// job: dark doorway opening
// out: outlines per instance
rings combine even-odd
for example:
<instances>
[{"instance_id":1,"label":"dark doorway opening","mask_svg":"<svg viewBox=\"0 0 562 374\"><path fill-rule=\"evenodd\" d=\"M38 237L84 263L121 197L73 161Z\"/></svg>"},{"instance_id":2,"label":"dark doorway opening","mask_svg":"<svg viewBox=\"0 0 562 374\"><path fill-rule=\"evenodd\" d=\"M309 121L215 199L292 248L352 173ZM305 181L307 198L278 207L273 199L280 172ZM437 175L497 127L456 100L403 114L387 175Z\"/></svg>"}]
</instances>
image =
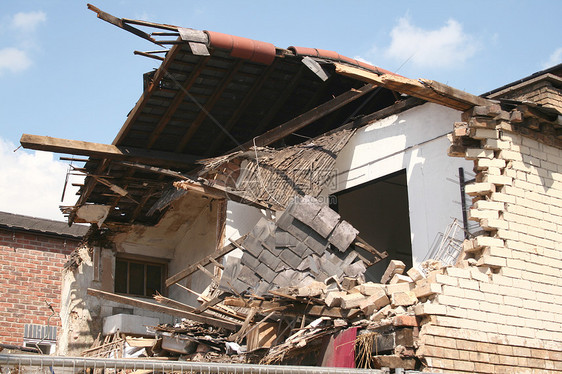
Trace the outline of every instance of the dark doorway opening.
<instances>
[{"instance_id":1,"label":"dark doorway opening","mask_svg":"<svg viewBox=\"0 0 562 374\"><path fill-rule=\"evenodd\" d=\"M331 205L341 216L359 230L359 235L370 244L380 251L387 251L389 256L384 260L370 267L366 274L366 280L378 283L390 260L395 259L403 261L406 265L406 270L412 266L412 252L406 171L402 170L397 172L337 193L335 199L331 199L335 204Z\"/></svg>"}]
</instances>

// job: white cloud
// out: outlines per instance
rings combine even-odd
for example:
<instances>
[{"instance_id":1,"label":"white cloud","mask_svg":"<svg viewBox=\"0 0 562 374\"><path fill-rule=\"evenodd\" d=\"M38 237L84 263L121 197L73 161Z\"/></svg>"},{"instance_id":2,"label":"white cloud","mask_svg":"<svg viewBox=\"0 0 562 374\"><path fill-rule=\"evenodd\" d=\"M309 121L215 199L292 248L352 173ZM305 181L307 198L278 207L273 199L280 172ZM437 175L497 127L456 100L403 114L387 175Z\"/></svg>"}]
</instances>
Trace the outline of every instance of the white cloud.
<instances>
[{"instance_id":1,"label":"white cloud","mask_svg":"<svg viewBox=\"0 0 562 374\"><path fill-rule=\"evenodd\" d=\"M12 26L22 31L33 32L40 23L46 22L47 18L45 13L42 11L33 11L31 12L24 12L16 13L13 18L12 22Z\"/></svg>"},{"instance_id":2,"label":"white cloud","mask_svg":"<svg viewBox=\"0 0 562 374\"><path fill-rule=\"evenodd\" d=\"M24 70L31 66L32 62L28 55L26 51L12 47L0 49L0 76L6 71L13 73L19 72Z\"/></svg>"},{"instance_id":3,"label":"white cloud","mask_svg":"<svg viewBox=\"0 0 562 374\"><path fill-rule=\"evenodd\" d=\"M385 53L386 57L392 58L401 63L409 59L411 63L421 68L448 68L455 67L462 64L469 58L474 55L478 47L473 37L463 31L461 24L455 20L451 19L441 28L433 30L423 29L411 24L408 18L404 17L399 20L397 25L391 30L391 42Z\"/></svg>"},{"instance_id":4,"label":"white cloud","mask_svg":"<svg viewBox=\"0 0 562 374\"><path fill-rule=\"evenodd\" d=\"M548 61L543 64L543 68L549 68L561 63L562 63L562 47L560 47L555 50L550 56L548 60Z\"/></svg>"},{"instance_id":5,"label":"white cloud","mask_svg":"<svg viewBox=\"0 0 562 374\"><path fill-rule=\"evenodd\" d=\"M63 221L65 219L59 209L60 201L64 184L67 168L66 164L53 158L53 154L48 152L37 152L31 153L20 149L15 153L16 146L12 143L0 138L0 189L0 211L7 212ZM64 205L73 205L76 201L76 188L72 187L69 182L66 193Z\"/></svg>"},{"instance_id":6,"label":"white cloud","mask_svg":"<svg viewBox=\"0 0 562 374\"><path fill-rule=\"evenodd\" d=\"M361 57L362 56L354 56L353 59L369 64L374 66L374 63L366 59Z\"/></svg>"}]
</instances>

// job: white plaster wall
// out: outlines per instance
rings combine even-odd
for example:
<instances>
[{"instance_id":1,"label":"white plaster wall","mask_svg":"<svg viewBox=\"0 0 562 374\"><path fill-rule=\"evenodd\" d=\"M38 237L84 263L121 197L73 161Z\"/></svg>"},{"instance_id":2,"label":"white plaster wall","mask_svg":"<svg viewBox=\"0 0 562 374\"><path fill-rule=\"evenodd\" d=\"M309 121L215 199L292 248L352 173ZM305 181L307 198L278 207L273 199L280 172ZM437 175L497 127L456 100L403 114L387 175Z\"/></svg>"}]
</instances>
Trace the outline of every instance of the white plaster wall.
<instances>
[{"instance_id":1,"label":"white plaster wall","mask_svg":"<svg viewBox=\"0 0 562 374\"><path fill-rule=\"evenodd\" d=\"M446 134L452 131L454 122L459 122L461 112L431 103L427 103L399 114L391 116L359 129L340 153L336 161L337 179L326 188L323 194L327 195L353 187L406 168L407 177L413 262L415 266L423 260L438 234L444 232L455 217L462 223L462 213L460 203L460 192L458 182L458 168L462 167L471 172L474 164L464 159L449 157L447 151L449 144Z\"/></svg>"},{"instance_id":2,"label":"white plaster wall","mask_svg":"<svg viewBox=\"0 0 562 374\"><path fill-rule=\"evenodd\" d=\"M257 222L263 217L268 217L264 211L254 207L232 201L228 201L227 204L226 223L225 230L225 240L224 245L228 244L229 242L237 239L251 231ZM242 255L242 250L237 249L229 253L229 256L235 256L240 258Z\"/></svg>"}]
</instances>

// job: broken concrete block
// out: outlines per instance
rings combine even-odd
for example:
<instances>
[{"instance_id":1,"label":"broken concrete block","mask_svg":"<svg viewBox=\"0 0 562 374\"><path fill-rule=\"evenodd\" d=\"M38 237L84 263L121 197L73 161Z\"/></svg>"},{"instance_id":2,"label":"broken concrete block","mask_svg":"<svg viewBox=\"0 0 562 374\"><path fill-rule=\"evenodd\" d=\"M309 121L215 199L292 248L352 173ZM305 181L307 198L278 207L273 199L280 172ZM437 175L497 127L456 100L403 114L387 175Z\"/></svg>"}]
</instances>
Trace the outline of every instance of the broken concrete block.
<instances>
[{"instance_id":1,"label":"broken concrete block","mask_svg":"<svg viewBox=\"0 0 562 374\"><path fill-rule=\"evenodd\" d=\"M291 267L296 269L301 263L302 259L289 249L285 248L284 250L281 250L280 255L281 260L285 263Z\"/></svg>"},{"instance_id":2,"label":"broken concrete block","mask_svg":"<svg viewBox=\"0 0 562 374\"><path fill-rule=\"evenodd\" d=\"M397 284L393 284L385 285L385 289L387 293L389 296L397 292L408 292L412 290L413 290L415 285L412 283L395 283Z\"/></svg>"},{"instance_id":3,"label":"broken concrete block","mask_svg":"<svg viewBox=\"0 0 562 374\"><path fill-rule=\"evenodd\" d=\"M327 248L329 244L327 240L314 231L310 230L309 232L308 230L308 236L303 240L306 245L316 253L319 255L323 254Z\"/></svg>"},{"instance_id":4,"label":"broken concrete block","mask_svg":"<svg viewBox=\"0 0 562 374\"><path fill-rule=\"evenodd\" d=\"M384 294L386 295L385 287L383 285L372 282L368 282L361 284L359 287L360 292L365 295L368 296Z\"/></svg>"},{"instance_id":5,"label":"broken concrete block","mask_svg":"<svg viewBox=\"0 0 562 374\"><path fill-rule=\"evenodd\" d=\"M424 278L426 278L425 277L424 273L418 270L417 268L413 267L407 271L407 275L415 282Z\"/></svg>"},{"instance_id":6,"label":"broken concrete block","mask_svg":"<svg viewBox=\"0 0 562 374\"><path fill-rule=\"evenodd\" d=\"M256 257L252 256L249 252L245 252L242 257L241 260L242 264L246 265L247 266L252 269L256 269L259 266L260 262Z\"/></svg>"},{"instance_id":7,"label":"broken concrete block","mask_svg":"<svg viewBox=\"0 0 562 374\"><path fill-rule=\"evenodd\" d=\"M419 324L416 317L412 315L408 315L402 314L403 315L398 315L392 318L392 324L395 326L401 326L414 327L419 326Z\"/></svg>"},{"instance_id":8,"label":"broken concrete block","mask_svg":"<svg viewBox=\"0 0 562 374\"><path fill-rule=\"evenodd\" d=\"M386 305L386 306L382 308L375 313L371 315L370 320L373 321L379 321L387 317L392 309L391 305Z\"/></svg>"},{"instance_id":9,"label":"broken concrete block","mask_svg":"<svg viewBox=\"0 0 562 374\"><path fill-rule=\"evenodd\" d=\"M359 304L359 307L363 312L366 316L369 316L378 310L385 306L390 304L390 300L387 295L383 293L382 295L373 295L368 297Z\"/></svg>"},{"instance_id":10,"label":"broken concrete block","mask_svg":"<svg viewBox=\"0 0 562 374\"><path fill-rule=\"evenodd\" d=\"M400 274L395 274L390 281L389 284L406 283L410 283L414 281L408 276L407 276Z\"/></svg>"},{"instance_id":11,"label":"broken concrete block","mask_svg":"<svg viewBox=\"0 0 562 374\"><path fill-rule=\"evenodd\" d=\"M243 242L242 243L242 247L244 248L255 257L257 258L260 254L263 249L263 246L262 246L260 241L255 238L251 235L247 235Z\"/></svg>"},{"instance_id":12,"label":"broken concrete block","mask_svg":"<svg viewBox=\"0 0 562 374\"><path fill-rule=\"evenodd\" d=\"M345 309L348 309L357 308L360 304L366 297L360 293L355 293L351 294L347 294L341 297L341 307Z\"/></svg>"},{"instance_id":13,"label":"broken concrete block","mask_svg":"<svg viewBox=\"0 0 562 374\"><path fill-rule=\"evenodd\" d=\"M277 276L277 273L269 268L268 266L263 263L261 263L255 270L262 279L269 283L270 282Z\"/></svg>"},{"instance_id":14,"label":"broken concrete block","mask_svg":"<svg viewBox=\"0 0 562 374\"><path fill-rule=\"evenodd\" d=\"M349 277L343 277L342 281L340 283L343 289L348 291L352 289L354 287L358 285L357 279Z\"/></svg>"},{"instance_id":15,"label":"broken concrete block","mask_svg":"<svg viewBox=\"0 0 562 374\"><path fill-rule=\"evenodd\" d=\"M402 306L407 306L415 304L418 300L415 293L412 291L408 291L410 292L397 292L392 294L391 297L391 304L393 307Z\"/></svg>"},{"instance_id":16,"label":"broken concrete block","mask_svg":"<svg viewBox=\"0 0 562 374\"><path fill-rule=\"evenodd\" d=\"M282 260L273 254L268 250L264 248L260 254L258 258L259 261L266 264L270 269L276 269L276 268L281 261Z\"/></svg>"},{"instance_id":17,"label":"broken concrete block","mask_svg":"<svg viewBox=\"0 0 562 374\"><path fill-rule=\"evenodd\" d=\"M322 208L323 206L319 201L314 198L307 195L303 197L298 196L293 200L288 209L289 213L295 218L309 226Z\"/></svg>"},{"instance_id":18,"label":"broken concrete block","mask_svg":"<svg viewBox=\"0 0 562 374\"><path fill-rule=\"evenodd\" d=\"M335 307L340 305L341 303L342 297L348 294L344 291L330 291L326 293L324 300L324 301L328 307Z\"/></svg>"},{"instance_id":19,"label":"broken concrete block","mask_svg":"<svg viewBox=\"0 0 562 374\"><path fill-rule=\"evenodd\" d=\"M332 232L328 239L330 243L334 245L338 250L342 252L346 251L356 238L359 231L346 221L342 220L335 228Z\"/></svg>"},{"instance_id":20,"label":"broken concrete block","mask_svg":"<svg viewBox=\"0 0 562 374\"><path fill-rule=\"evenodd\" d=\"M396 274L401 274L403 273L405 269L405 265L402 261L398 260L391 260L386 270L381 279L381 283L384 284L388 283L391 278Z\"/></svg>"},{"instance_id":21,"label":"broken concrete block","mask_svg":"<svg viewBox=\"0 0 562 374\"><path fill-rule=\"evenodd\" d=\"M427 280L422 280L417 282L415 287L414 290L416 297L421 298L430 296L436 294L441 293L441 285L437 283L435 283L426 279Z\"/></svg>"},{"instance_id":22,"label":"broken concrete block","mask_svg":"<svg viewBox=\"0 0 562 374\"><path fill-rule=\"evenodd\" d=\"M311 222L306 224L308 225L324 238L327 238L334 229L340 220L340 215L333 210L327 206L323 206L318 213Z\"/></svg>"},{"instance_id":23,"label":"broken concrete block","mask_svg":"<svg viewBox=\"0 0 562 374\"><path fill-rule=\"evenodd\" d=\"M318 297L323 295L327 292L326 291L327 286L322 282L314 281L310 283L307 286L298 288L297 292L297 296L302 297Z\"/></svg>"},{"instance_id":24,"label":"broken concrete block","mask_svg":"<svg viewBox=\"0 0 562 374\"><path fill-rule=\"evenodd\" d=\"M354 263L345 267L343 270L346 276L356 278L365 273L366 269L365 265L362 261L358 261Z\"/></svg>"},{"instance_id":25,"label":"broken concrete block","mask_svg":"<svg viewBox=\"0 0 562 374\"><path fill-rule=\"evenodd\" d=\"M427 260L423 262L422 262L420 266L425 272L427 274L431 272L432 271L441 269L444 265L438 260Z\"/></svg>"}]
</instances>

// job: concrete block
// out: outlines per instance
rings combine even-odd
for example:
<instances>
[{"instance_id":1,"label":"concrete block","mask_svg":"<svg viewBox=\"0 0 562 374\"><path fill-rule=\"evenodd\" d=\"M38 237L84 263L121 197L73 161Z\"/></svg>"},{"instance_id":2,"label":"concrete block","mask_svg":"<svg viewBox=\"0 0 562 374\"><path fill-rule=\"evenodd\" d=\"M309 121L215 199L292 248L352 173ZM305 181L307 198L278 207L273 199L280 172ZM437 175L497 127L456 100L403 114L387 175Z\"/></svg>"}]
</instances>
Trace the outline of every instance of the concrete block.
<instances>
[{"instance_id":1,"label":"concrete block","mask_svg":"<svg viewBox=\"0 0 562 374\"><path fill-rule=\"evenodd\" d=\"M414 289L415 286L414 283L397 283L395 284L391 284L385 285L385 289L387 293L389 296L397 292L408 292Z\"/></svg>"},{"instance_id":2,"label":"concrete block","mask_svg":"<svg viewBox=\"0 0 562 374\"><path fill-rule=\"evenodd\" d=\"M276 256L268 250L264 248L260 254L258 258L258 260L265 264L271 269L276 269L281 260L281 259Z\"/></svg>"},{"instance_id":3,"label":"concrete block","mask_svg":"<svg viewBox=\"0 0 562 374\"><path fill-rule=\"evenodd\" d=\"M367 282L360 285L359 284L359 289L361 293L367 296L386 294L385 288L383 285L371 282Z\"/></svg>"},{"instance_id":4,"label":"concrete block","mask_svg":"<svg viewBox=\"0 0 562 374\"><path fill-rule=\"evenodd\" d=\"M396 274L401 274L403 273L405 269L405 265L402 261L398 260L391 260L385 272L381 278L381 283L384 284L388 283L391 278Z\"/></svg>"},{"instance_id":5,"label":"concrete block","mask_svg":"<svg viewBox=\"0 0 562 374\"><path fill-rule=\"evenodd\" d=\"M347 294L345 291L330 291L326 293L324 300L324 301L328 307L333 307L340 306L342 298Z\"/></svg>"},{"instance_id":6,"label":"concrete block","mask_svg":"<svg viewBox=\"0 0 562 374\"><path fill-rule=\"evenodd\" d=\"M343 252L347 250L354 240L359 232L350 224L346 221L342 220L335 228L332 232L328 240L332 244L339 250Z\"/></svg>"},{"instance_id":7,"label":"concrete block","mask_svg":"<svg viewBox=\"0 0 562 374\"><path fill-rule=\"evenodd\" d=\"M412 280L412 281L416 282L417 281L425 278L425 275L415 267L411 267L406 273Z\"/></svg>"},{"instance_id":8,"label":"concrete block","mask_svg":"<svg viewBox=\"0 0 562 374\"><path fill-rule=\"evenodd\" d=\"M385 306L390 304L390 300L386 294L380 295L373 295L368 297L359 303L359 307L363 312L366 316L370 316L376 311L380 309Z\"/></svg>"},{"instance_id":9,"label":"concrete block","mask_svg":"<svg viewBox=\"0 0 562 374\"><path fill-rule=\"evenodd\" d=\"M371 315L370 320L373 321L379 321L385 318L389 315L392 310L392 309L391 305L387 305L379 310L375 313Z\"/></svg>"},{"instance_id":10,"label":"concrete block","mask_svg":"<svg viewBox=\"0 0 562 374\"><path fill-rule=\"evenodd\" d=\"M154 333L148 333L146 329L147 326L157 326L160 322L158 318L141 316L128 314L117 314L103 318L103 335L108 335L116 333L118 331L122 333L133 335L154 336Z\"/></svg>"},{"instance_id":11,"label":"concrete block","mask_svg":"<svg viewBox=\"0 0 562 374\"><path fill-rule=\"evenodd\" d=\"M410 283L414 281L408 276L407 276L400 274L394 274L394 275L390 281L389 284L406 283Z\"/></svg>"},{"instance_id":12,"label":"concrete block","mask_svg":"<svg viewBox=\"0 0 562 374\"><path fill-rule=\"evenodd\" d=\"M333 210L327 206L323 206L318 213L314 218L308 225L324 238L327 238L334 229L338 223L340 219L340 215Z\"/></svg>"},{"instance_id":13,"label":"concrete block","mask_svg":"<svg viewBox=\"0 0 562 374\"><path fill-rule=\"evenodd\" d=\"M411 291L407 292L397 292L392 294L391 297L391 304L393 307L414 305L419 300L416 296L415 292Z\"/></svg>"},{"instance_id":14,"label":"concrete block","mask_svg":"<svg viewBox=\"0 0 562 374\"><path fill-rule=\"evenodd\" d=\"M301 263L302 259L293 252L287 248L286 248L280 252L280 257L282 261L291 267L296 269Z\"/></svg>"},{"instance_id":15,"label":"concrete block","mask_svg":"<svg viewBox=\"0 0 562 374\"><path fill-rule=\"evenodd\" d=\"M344 309L350 309L359 307L362 301L363 301L367 298L366 297L360 293L352 293L354 294L349 294L342 296L341 301L341 307Z\"/></svg>"},{"instance_id":16,"label":"concrete block","mask_svg":"<svg viewBox=\"0 0 562 374\"><path fill-rule=\"evenodd\" d=\"M441 293L441 286L440 284L422 280L422 281L417 282L415 287L413 291L418 298L428 297L435 294Z\"/></svg>"},{"instance_id":17,"label":"concrete block","mask_svg":"<svg viewBox=\"0 0 562 374\"><path fill-rule=\"evenodd\" d=\"M297 296L302 297L318 297L323 295L326 293L327 285L322 282L314 281L303 287L299 287L297 291Z\"/></svg>"}]
</instances>

